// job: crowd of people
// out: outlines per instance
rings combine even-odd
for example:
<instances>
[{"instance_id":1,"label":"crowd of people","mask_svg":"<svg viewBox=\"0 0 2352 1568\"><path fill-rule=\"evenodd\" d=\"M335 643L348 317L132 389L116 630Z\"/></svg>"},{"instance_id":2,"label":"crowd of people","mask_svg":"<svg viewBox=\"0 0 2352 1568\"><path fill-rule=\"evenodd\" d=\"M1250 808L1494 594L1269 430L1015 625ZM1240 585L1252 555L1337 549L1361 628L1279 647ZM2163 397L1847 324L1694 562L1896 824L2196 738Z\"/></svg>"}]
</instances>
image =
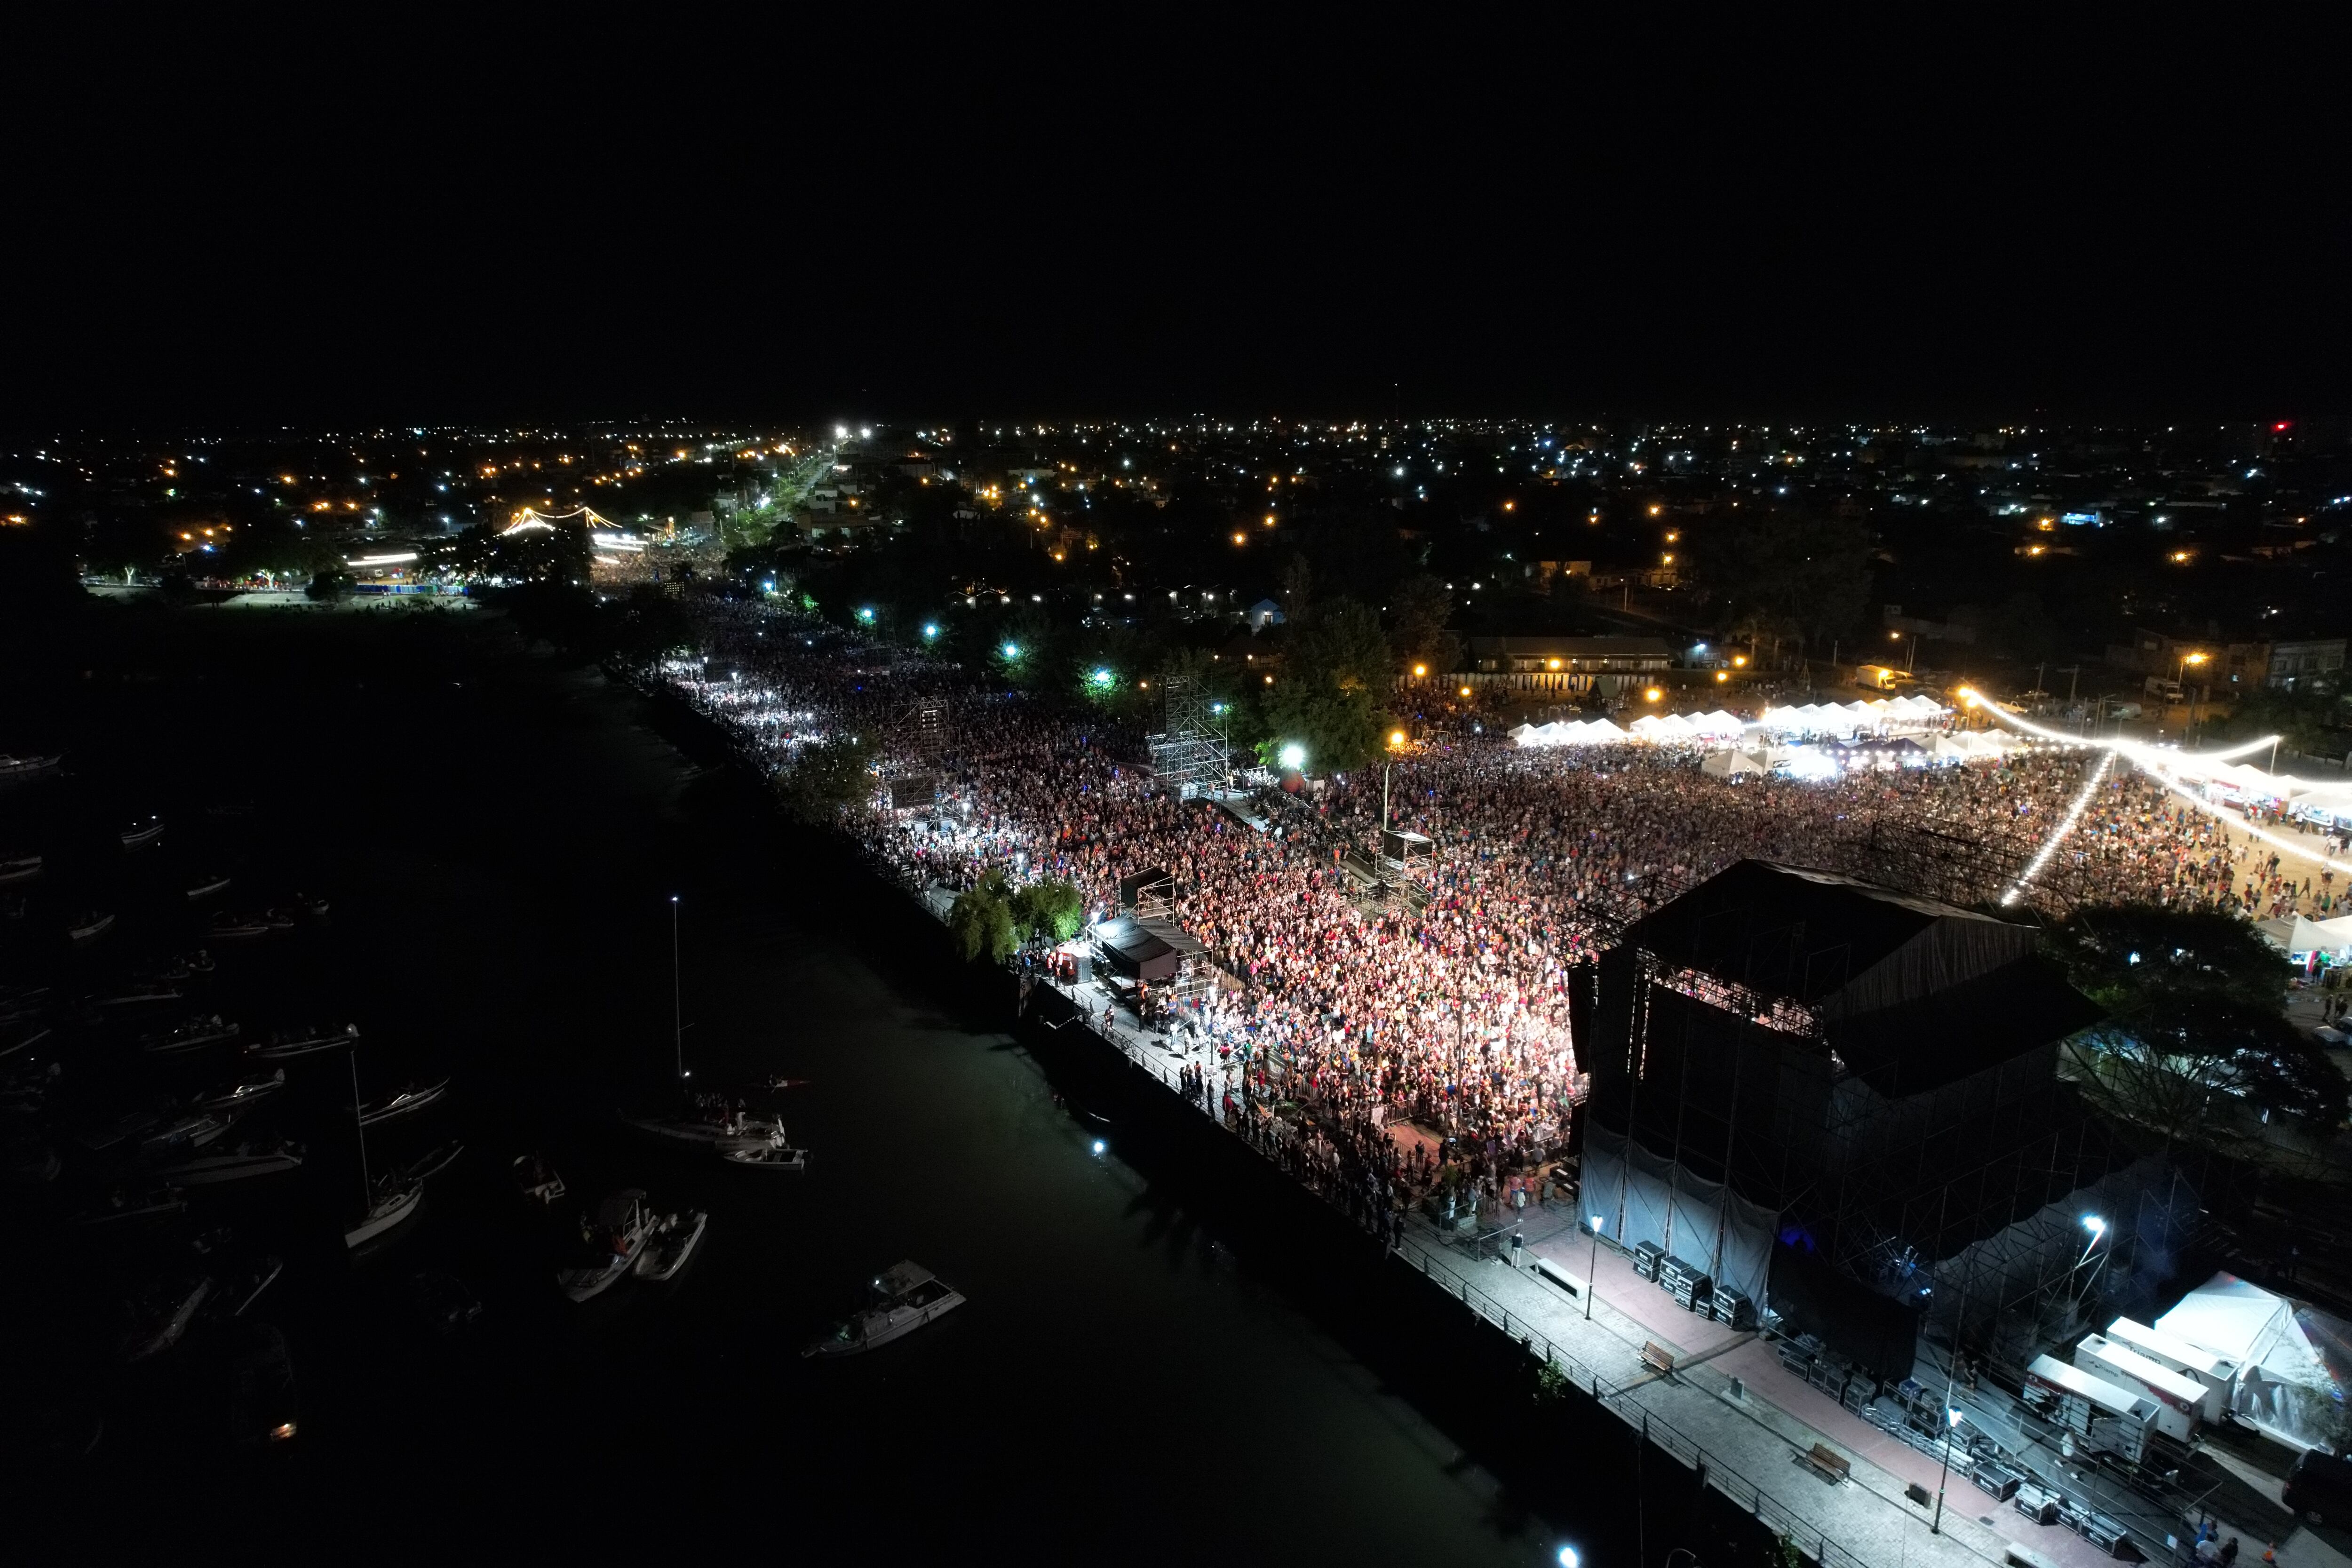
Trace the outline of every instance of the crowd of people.
<instances>
[{"instance_id":1,"label":"crowd of people","mask_svg":"<svg viewBox=\"0 0 2352 1568\"><path fill-rule=\"evenodd\" d=\"M1697 748L1660 744L1526 752L1460 715L1437 718L1389 765L1223 805L1159 788L1139 734L1069 705L984 686L938 658L859 646L793 615L738 604L704 609L705 655L665 667L669 679L771 770L786 770L808 743L860 734L880 749L874 799L845 823L875 859L913 888L970 889L989 872L1075 883L1093 921L1117 911L1121 879L1164 869L1175 886L1171 917L1206 948L1215 983L1192 989L1167 1021L1206 1060L1185 1079L1203 1102L1259 1135L1279 1107L1282 1151L1377 1227L1392 1224L1397 1194L1442 1173L1416 1168L1391 1131L1411 1122L1451 1140L1447 1190L1465 1182L1499 1195L1505 1173L1536 1164L1559 1142L1580 1083L1569 999L1572 973L1647 912L1743 858L1772 859L1884 880L1906 865L1939 883L1904 889L1971 903L2014 893L2053 911L2076 900L2144 900L2264 914L2286 897L2290 876L2216 823L2124 766L2094 776L2098 753L2053 744L1984 762L1863 769L1822 780L1705 774ZM1434 842L1404 879L1372 858L1383 816ZM2074 830L2026 886L2017 879L2088 790ZM894 799L892 786L920 778L922 799Z\"/></svg>"}]
</instances>

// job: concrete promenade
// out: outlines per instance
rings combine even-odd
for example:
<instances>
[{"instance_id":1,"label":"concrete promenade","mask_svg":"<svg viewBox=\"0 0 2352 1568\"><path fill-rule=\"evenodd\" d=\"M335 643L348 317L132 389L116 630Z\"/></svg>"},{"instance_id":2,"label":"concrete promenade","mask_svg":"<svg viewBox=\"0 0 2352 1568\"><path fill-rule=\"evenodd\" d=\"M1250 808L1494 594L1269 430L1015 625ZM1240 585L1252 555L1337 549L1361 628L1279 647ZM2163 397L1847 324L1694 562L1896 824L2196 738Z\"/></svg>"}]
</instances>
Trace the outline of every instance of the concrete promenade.
<instances>
[{"instance_id":1,"label":"concrete promenade","mask_svg":"<svg viewBox=\"0 0 2352 1568\"><path fill-rule=\"evenodd\" d=\"M1605 1242L1598 1249L1563 1207L1542 1204L1494 1220L1484 1247L1445 1234L1414 1212L1393 1255L1563 1374L1659 1449L1825 1567L2089 1568L2116 1561L2064 1527L2041 1525L1977 1489L1964 1475L1940 1476L1937 1463L1787 1373L1767 1338L1684 1311L1668 1294L1633 1273L1629 1257ZM1223 1085L1214 1051L1204 1042L1143 1029L1098 983L1071 984L1035 975L1032 986L1059 993L1073 1015L1049 1028L1081 1025L1220 1128L1217 1112L1181 1092L1179 1072L1187 1064L1208 1071L1213 1090ZM2294 1568L2352 1568L2347 1557L2305 1529L2279 1543L2276 1563ZM2171 1552L2145 1514L2134 1518L2134 1544L2152 1562L2186 1561L2187 1528ZM2263 1532L2222 1519L2222 1531L2242 1537L2243 1568L2261 1568ZM1817 1444L1849 1461L1847 1479L1832 1482L1805 1460ZM1579 1283L1592 1276L1590 1304L1538 1270L1538 1258ZM1492 1241L1516 1227L1527 1244L1516 1267ZM943 920L953 894L935 887L921 893L924 906ZM1675 1370L1664 1373L1643 1360L1646 1344L1672 1356Z\"/></svg>"}]
</instances>

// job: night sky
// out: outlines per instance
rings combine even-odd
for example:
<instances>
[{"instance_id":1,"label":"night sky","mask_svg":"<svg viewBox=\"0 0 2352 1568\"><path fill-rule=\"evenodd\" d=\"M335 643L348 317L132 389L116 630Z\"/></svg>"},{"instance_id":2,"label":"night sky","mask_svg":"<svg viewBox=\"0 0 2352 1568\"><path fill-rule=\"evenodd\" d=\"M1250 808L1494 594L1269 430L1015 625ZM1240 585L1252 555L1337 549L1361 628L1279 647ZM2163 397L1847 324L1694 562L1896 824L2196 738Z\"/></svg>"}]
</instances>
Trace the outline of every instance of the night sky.
<instances>
[{"instance_id":1,"label":"night sky","mask_svg":"<svg viewBox=\"0 0 2352 1568\"><path fill-rule=\"evenodd\" d=\"M551 39L463 36L82 37L21 52L5 422L22 430L91 423L391 423L681 416L743 420L1187 413L1786 418L2262 416L2344 410L2352 242L2330 40L2285 33L2043 36L1972 12L1914 37L1871 26L1813 39L1688 25L1638 37L1519 26L1437 38L1361 19L1353 30L1110 35L613 31Z\"/></svg>"}]
</instances>

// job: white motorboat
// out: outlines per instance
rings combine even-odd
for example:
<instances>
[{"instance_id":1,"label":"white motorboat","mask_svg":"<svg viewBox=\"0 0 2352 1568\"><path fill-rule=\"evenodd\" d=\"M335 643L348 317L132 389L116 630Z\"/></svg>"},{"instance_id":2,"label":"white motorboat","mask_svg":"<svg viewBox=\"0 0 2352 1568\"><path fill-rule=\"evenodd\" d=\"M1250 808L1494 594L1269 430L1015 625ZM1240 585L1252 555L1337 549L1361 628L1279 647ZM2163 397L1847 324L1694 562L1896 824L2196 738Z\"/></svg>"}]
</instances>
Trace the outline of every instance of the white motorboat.
<instances>
[{"instance_id":1,"label":"white motorboat","mask_svg":"<svg viewBox=\"0 0 2352 1568\"><path fill-rule=\"evenodd\" d=\"M683 1269L707 1228L708 1215L702 1210L691 1210L665 1217L656 1226L635 1267L639 1278L657 1282L671 1279Z\"/></svg>"},{"instance_id":2,"label":"white motorboat","mask_svg":"<svg viewBox=\"0 0 2352 1568\"><path fill-rule=\"evenodd\" d=\"M214 940L243 940L257 938L271 934L278 928L264 915L246 914L224 910L213 915L208 924L208 936Z\"/></svg>"},{"instance_id":3,"label":"white motorboat","mask_svg":"<svg viewBox=\"0 0 2352 1568\"><path fill-rule=\"evenodd\" d=\"M98 1206L77 1215L74 1223L85 1226L112 1225L179 1214L187 1208L187 1198L176 1186L159 1184L141 1189L117 1188Z\"/></svg>"},{"instance_id":4,"label":"white motorboat","mask_svg":"<svg viewBox=\"0 0 2352 1568\"><path fill-rule=\"evenodd\" d=\"M161 1121L161 1114L152 1110L142 1110L130 1112L79 1135L78 1141L81 1146L94 1153L102 1153L146 1132Z\"/></svg>"},{"instance_id":5,"label":"white motorboat","mask_svg":"<svg viewBox=\"0 0 2352 1568\"><path fill-rule=\"evenodd\" d=\"M0 1030L0 1058L10 1057L26 1050L50 1037L54 1031L53 1026L35 1021Z\"/></svg>"},{"instance_id":6,"label":"white motorboat","mask_svg":"<svg viewBox=\"0 0 2352 1568\"><path fill-rule=\"evenodd\" d=\"M184 993L178 986L160 982L134 981L86 998L86 1005L102 1008L133 1006L184 999Z\"/></svg>"},{"instance_id":7,"label":"white motorboat","mask_svg":"<svg viewBox=\"0 0 2352 1568\"><path fill-rule=\"evenodd\" d=\"M204 1110L239 1110L282 1089L286 1080L285 1069L280 1068L267 1075L250 1076L236 1083L203 1092L192 1103L194 1109Z\"/></svg>"},{"instance_id":8,"label":"white motorboat","mask_svg":"<svg viewBox=\"0 0 2352 1568\"><path fill-rule=\"evenodd\" d=\"M421 1183L387 1182L382 1189L373 1194L365 1217L345 1232L346 1249L356 1248L393 1229L409 1217L420 1204L424 1190Z\"/></svg>"},{"instance_id":9,"label":"white motorboat","mask_svg":"<svg viewBox=\"0 0 2352 1568\"><path fill-rule=\"evenodd\" d=\"M44 858L38 854L13 854L0 857L0 886L26 882L38 878L43 872Z\"/></svg>"},{"instance_id":10,"label":"white motorboat","mask_svg":"<svg viewBox=\"0 0 2352 1568\"><path fill-rule=\"evenodd\" d=\"M231 885L232 878L225 873L207 873L201 876L184 890L188 901L199 901L226 889Z\"/></svg>"},{"instance_id":11,"label":"white motorboat","mask_svg":"<svg viewBox=\"0 0 2352 1568\"><path fill-rule=\"evenodd\" d=\"M438 1100L446 1093L450 1080L446 1078L428 1085L407 1084L377 1100L361 1105L359 1119L362 1126L371 1126L390 1119L421 1110Z\"/></svg>"},{"instance_id":12,"label":"white motorboat","mask_svg":"<svg viewBox=\"0 0 2352 1568\"><path fill-rule=\"evenodd\" d=\"M160 816L152 816L127 825L118 836L123 849L134 850L145 847L158 841L164 832L165 824Z\"/></svg>"},{"instance_id":13,"label":"white motorboat","mask_svg":"<svg viewBox=\"0 0 2352 1568\"><path fill-rule=\"evenodd\" d=\"M207 1146L227 1130L227 1122L207 1112L193 1110L151 1128L142 1137L142 1149L151 1155L184 1148L192 1150Z\"/></svg>"},{"instance_id":14,"label":"white motorboat","mask_svg":"<svg viewBox=\"0 0 2352 1568\"><path fill-rule=\"evenodd\" d=\"M151 1054L177 1054L194 1050L238 1037L242 1026L215 1016L194 1017L171 1029L142 1036L142 1047Z\"/></svg>"},{"instance_id":15,"label":"white motorboat","mask_svg":"<svg viewBox=\"0 0 2352 1568\"><path fill-rule=\"evenodd\" d=\"M722 1151L757 1149L773 1142L782 1135L782 1125L773 1120L759 1118L739 1111L717 1111L706 1116L685 1116L675 1118L637 1117L623 1113L623 1120L630 1125L665 1138Z\"/></svg>"},{"instance_id":16,"label":"white motorboat","mask_svg":"<svg viewBox=\"0 0 2352 1568\"><path fill-rule=\"evenodd\" d=\"M568 1299L580 1303L601 1294L637 1265L655 1222L641 1189L629 1189L604 1199L593 1218L583 1222L582 1244L593 1253L588 1260L557 1273L557 1283Z\"/></svg>"},{"instance_id":17,"label":"white motorboat","mask_svg":"<svg viewBox=\"0 0 2352 1568\"><path fill-rule=\"evenodd\" d=\"M84 912L68 922L66 933L71 942L78 943L93 940L111 929L117 920L112 912L91 910Z\"/></svg>"},{"instance_id":18,"label":"white motorboat","mask_svg":"<svg viewBox=\"0 0 2352 1568\"><path fill-rule=\"evenodd\" d=\"M283 1259L271 1256L265 1257L232 1276L220 1290L219 1299L223 1310L230 1317L242 1317L280 1276L283 1270Z\"/></svg>"},{"instance_id":19,"label":"white motorboat","mask_svg":"<svg viewBox=\"0 0 2352 1568\"><path fill-rule=\"evenodd\" d=\"M908 1333L965 1303L965 1296L913 1261L901 1261L871 1282L869 1304L803 1350L803 1356L837 1356L862 1353Z\"/></svg>"},{"instance_id":20,"label":"white motorboat","mask_svg":"<svg viewBox=\"0 0 2352 1568\"><path fill-rule=\"evenodd\" d=\"M216 1184L296 1170L304 1163L300 1145L281 1140L267 1143L247 1143L229 1150L209 1152L159 1168L158 1175L183 1185Z\"/></svg>"},{"instance_id":21,"label":"white motorboat","mask_svg":"<svg viewBox=\"0 0 2352 1568\"><path fill-rule=\"evenodd\" d=\"M797 1173L806 1171L808 1151L776 1142L757 1148L721 1151L721 1158L730 1164Z\"/></svg>"},{"instance_id":22,"label":"white motorboat","mask_svg":"<svg viewBox=\"0 0 2352 1568\"><path fill-rule=\"evenodd\" d=\"M58 767L61 762L61 754L22 756L0 754L0 783L13 783L30 779Z\"/></svg>"},{"instance_id":23,"label":"white motorboat","mask_svg":"<svg viewBox=\"0 0 2352 1568\"><path fill-rule=\"evenodd\" d=\"M273 1032L268 1041L257 1043L249 1047L251 1055L266 1059L281 1059L306 1056L320 1051L353 1044L361 1036L356 1024L349 1024L339 1029L309 1026L299 1026Z\"/></svg>"}]
</instances>

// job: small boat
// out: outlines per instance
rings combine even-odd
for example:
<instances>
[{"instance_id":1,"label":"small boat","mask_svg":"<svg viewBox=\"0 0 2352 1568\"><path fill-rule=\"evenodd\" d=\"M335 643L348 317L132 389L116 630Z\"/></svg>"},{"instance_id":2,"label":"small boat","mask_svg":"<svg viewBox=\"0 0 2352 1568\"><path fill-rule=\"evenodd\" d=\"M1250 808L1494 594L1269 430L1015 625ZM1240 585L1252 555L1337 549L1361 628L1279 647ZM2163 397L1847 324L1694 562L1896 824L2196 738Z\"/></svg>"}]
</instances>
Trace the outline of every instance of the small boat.
<instances>
[{"instance_id":1,"label":"small boat","mask_svg":"<svg viewBox=\"0 0 2352 1568\"><path fill-rule=\"evenodd\" d=\"M13 1022L38 1012L47 1003L51 994L49 987L39 985L13 985L0 988L0 1022Z\"/></svg>"},{"instance_id":2,"label":"small boat","mask_svg":"<svg viewBox=\"0 0 2352 1568\"><path fill-rule=\"evenodd\" d=\"M355 1249L393 1229L411 1215L421 1203L424 1190L421 1183L403 1183L388 1181L373 1195L366 1216L355 1226L346 1229L344 1237L347 1249Z\"/></svg>"},{"instance_id":3,"label":"small boat","mask_svg":"<svg viewBox=\"0 0 2352 1568\"><path fill-rule=\"evenodd\" d=\"M273 931L290 930L298 923L295 916L281 909L274 906L263 910L257 919Z\"/></svg>"},{"instance_id":4,"label":"small boat","mask_svg":"<svg viewBox=\"0 0 2352 1568\"><path fill-rule=\"evenodd\" d=\"M214 1115L199 1110L193 1110L168 1121L157 1123L143 1133L141 1140L142 1152L152 1154L181 1149L201 1148L212 1142L226 1131L227 1123Z\"/></svg>"},{"instance_id":5,"label":"small boat","mask_svg":"<svg viewBox=\"0 0 2352 1568\"><path fill-rule=\"evenodd\" d=\"M764 1080L763 1087L774 1090L780 1090L810 1086L814 1080L799 1078L782 1077L779 1076Z\"/></svg>"},{"instance_id":6,"label":"small boat","mask_svg":"<svg viewBox=\"0 0 2352 1568\"><path fill-rule=\"evenodd\" d=\"M536 1153L516 1156L511 1167L518 1188L523 1196L545 1205L551 1205L565 1195L566 1188L562 1178Z\"/></svg>"},{"instance_id":7,"label":"small boat","mask_svg":"<svg viewBox=\"0 0 2352 1568\"><path fill-rule=\"evenodd\" d=\"M142 1036L142 1046L149 1053L175 1055L238 1037L242 1026L215 1016L193 1017L171 1029Z\"/></svg>"},{"instance_id":8,"label":"small boat","mask_svg":"<svg viewBox=\"0 0 2352 1568\"><path fill-rule=\"evenodd\" d=\"M58 767L62 760L61 754L22 756L0 754L0 784L19 782L31 779Z\"/></svg>"},{"instance_id":9,"label":"small boat","mask_svg":"<svg viewBox=\"0 0 2352 1568\"><path fill-rule=\"evenodd\" d=\"M217 1184L296 1170L304 1163L300 1144L280 1140L266 1143L243 1143L230 1150L207 1153L159 1168L158 1175L184 1185Z\"/></svg>"},{"instance_id":10,"label":"small boat","mask_svg":"<svg viewBox=\"0 0 2352 1568\"><path fill-rule=\"evenodd\" d=\"M142 983L173 984L188 981L195 975L211 973L215 966L208 952L201 949L189 953L179 954L163 963L152 965L137 973L133 978Z\"/></svg>"},{"instance_id":11,"label":"small boat","mask_svg":"<svg viewBox=\"0 0 2352 1568\"><path fill-rule=\"evenodd\" d=\"M32 880L41 876L44 867L44 858L38 854L0 855L0 886L15 884Z\"/></svg>"},{"instance_id":12,"label":"small boat","mask_svg":"<svg viewBox=\"0 0 2352 1568\"><path fill-rule=\"evenodd\" d=\"M118 1224L179 1214L187 1208L187 1198L175 1185L157 1184L137 1189L116 1188L100 1206L77 1215L75 1223L86 1227Z\"/></svg>"},{"instance_id":13,"label":"small boat","mask_svg":"<svg viewBox=\"0 0 2352 1568\"><path fill-rule=\"evenodd\" d=\"M279 929L263 915L245 914L226 910L212 915L206 932L213 940L245 940L266 936Z\"/></svg>"},{"instance_id":14,"label":"small boat","mask_svg":"<svg viewBox=\"0 0 2352 1568\"><path fill-rule=\"evenodd\" d=\"M77 943L91 941L112 928L116 919L114 913L90 910L69 921L66 929L68 939Z\"/></svg>"},{"instance_id":15,"label":"small boat","mask_svg":"<svg viewBox=\"0 0 2352 1568\"><path fill-rule=\"evenodd\" d=\"M443 1172L461 1155L465 1147L462 1142L454 1141L436 1147L415 1160L396 1173L397 1179L404 1183L421 1183Z\"/></svg>"},{"instance_id":16,"label":"small boat","mask_svg":"<svg viewBox=\"0 0 2352 1568\"><path fill-rule=\"evenodd\" d=\"M840 1323L830 1333L803 1348L803 1356L833 1356L862 1353L907 1334L965 1303L964 1296L919 1264L902 1260L871 1282L868 1305Z\"/></svg>"},{"instance_id":17,"label":"small boat","mask_svg":"<svg viewBox=\"0 0 2352 1568\"><path fill-rule=\"evenodd\" d=\"M583 1220L581 1241L591 1256L583 1262L557 1273L557 1284L569 1300L580 1303L599 1295L635 1267L655 1222L642 1189L628 1189L604 1199L593 1219Z\"/></svg>"},{"instance_id":18,"label":"small boat","mask_svg":"<svg viewBox=\"0 0 2352 1568\"><path fill-rule=\"evenodd\" d=\"M806 1170L808 1150L790 1147L779 1142L755 1149L721 1151L721 1158L731 1164L798 1173Z\"/></svg>"},{"instance_id":19,"label":"small boat","mask_svg":"<svg viewBox=\"0 0 2352 1568\"><path fill-rule=\"evenodd\" d=\"M160 816L152 816L127 825L118 836L124 850L137 850L147 847L161 839L166 825Z\"/></svg>"},{"instance_id":20,"label":"small boat","mask_svg":"<svg viewBox=\"0 0 2352 1568\"><path fill-rule=\"evenodd\" d=\"M185 889L185 897L190 901L199 901L226 889L231 885L232 878L225 873L205 873Z\"/></svg>"},{"instance_id":21,"label":"small boat","mask_svg":"<svg viewBox=\"0 0 2352 1568\"><path fill-rule=\"evenodd\" d=\"M363 1103L360 1109L359 1120L362 1125L367 1126L423 1109L439 1100L446 1091L450 1080L445 1078L436 1082L427 1085L408 1084L375 1101Z\"/></svg>"},{"instance_id":22,"label":"small boat","mask_svg":"<svg viewBox=\"0 0 2352 1568\"><path fill-rule=\"evenodd\" d=\"M323 898L314 897L297 891L292 896L292 904L303 915L312 919L324 919L331 909L329 900Z\"/></svg>"},{"instance_id":23,"label":"small boat","mask_svg":"<svg viewBox=\"0 0 2352 1568\"><path fill-rule=\"evenodd\" d=\"M110 990L96 994L85 999L85 1006L101 1008L133 1006L184 999L184 992L177 986L163 982L132 981Z\"/></svg>"},{"instance_id":24,"label":"small boat","mask_svg":"<svg viewBox=\"0 0 2352 1568\"><path fill-rule=\"evenodd\" d=\"M268 1042L257 1042L248 1047L252 1055L264 1059L281 1059L299 1057L355 1043L361 1036L356 1024L349 1024L339 1029L302 1026L275 1031Z\"/></svg>"},{"instance_id":25,"label":"small boat","mask_svg":"<svg viewBox=\"0 0 2352 1568\"><path fill-rule=\"evenodd\" d=\"M689 1210L660 1220L635 1264L635 1273L642 1279L656 1281L668 1281L683 1269L701 1238L707 1226L708 1215L702 1210Z\"/></svg>"},{"instance_id":26,"label":"small boat","mask_svg":"<svg viewBox=\"0 0 2352 1568\"><path fill-rule=\"evenodd\" d=\"M194 1276L158 1289L126 1306L126 1324L118 1339L118 1356L123 1363L134 1363L161 1353L177 1343L215 1288L210 1276Z\"/></svg>"},{"instance_id":27,"label":"small boat","mask_svg":"<svg viewBox=\"0 0 2352 1568\"><path fill-rule=\"evenodd\" d=\"M775 1141L782 1133L781 1124L773 1120L758 1118L742 1112L715 1111L709 1115L671 1118L637 1117L623 1113L622 1119L630 1125L664 1138L720 1150L755 1149Z\"/></svg>"},{"instance_id":28,"label":"small boat","mask_svg":"<svg viewBox=\"0 0 2352 1568\"><path fill-rule=\"evenodd\" d=\"M200 1093L191 1103L194 1109L204 1110L240 1110L283 1088L286 1080L285 1069L280 1068L267 1075L249 1076L235 1084L218 1088Z\"/></svg>"}]
</instances>

